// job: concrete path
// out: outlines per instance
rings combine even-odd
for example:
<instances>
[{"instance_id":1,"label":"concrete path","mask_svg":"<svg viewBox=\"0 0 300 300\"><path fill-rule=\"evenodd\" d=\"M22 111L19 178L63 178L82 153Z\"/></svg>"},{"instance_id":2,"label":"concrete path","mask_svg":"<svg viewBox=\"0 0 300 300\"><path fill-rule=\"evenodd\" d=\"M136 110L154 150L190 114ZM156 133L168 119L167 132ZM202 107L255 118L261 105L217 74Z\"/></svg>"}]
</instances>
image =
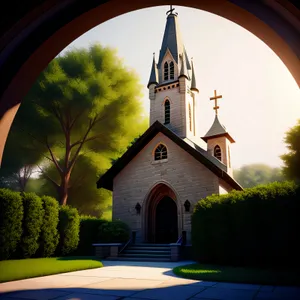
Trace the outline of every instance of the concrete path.
<instances>
[{"instance_id":1,"label":"concrete path","mask_svg":"<svg viewBox=\"0 0 300 300\"><path fill-rule=\"evenodd\" d=\"M29 279L5 283L0 284L0 300L43 299L68 300L114 300L118 299L127 300L145 300L149 299L174 300L183 300L187 299L196 300L211 300L215 299L234 300L251 300L249 299L262 300L293 300L300 299L300 287L260 286L262 285L241 284L208 282L183 279L176 277L172 272L173 267L193 262L164 263L144 262L123 262L103 261L105 268L86 270Z\"/></svg>"}]
</instances>

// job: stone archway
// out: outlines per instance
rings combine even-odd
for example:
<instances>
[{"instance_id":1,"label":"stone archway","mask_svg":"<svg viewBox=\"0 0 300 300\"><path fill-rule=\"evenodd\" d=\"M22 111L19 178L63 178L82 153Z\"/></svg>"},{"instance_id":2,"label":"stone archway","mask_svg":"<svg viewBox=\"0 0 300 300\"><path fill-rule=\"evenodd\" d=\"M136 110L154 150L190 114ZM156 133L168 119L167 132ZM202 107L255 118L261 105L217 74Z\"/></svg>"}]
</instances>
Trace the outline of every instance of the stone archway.
<instances>
[{"instance_id":1,"label":"stone archway","mask_svg":"<svg viewBox=\"0 0 300 300\"><path fill-rule=\"evenodd\" d=\"M163 183L159 183L153 187L148 195L145 200L144 210L142 215L143 221L143 229L144 241L150 243L169 243L176 242L181 231L181 217L179 200L176 195L172 188L167 185Z\"/></svg>"},{"instance_id":2,"label":"stone archway","mask_svg":"<svg viewBox=\"0 0 300 300\"><path fill-rule=\"evenodd\" d=\"M40 73L52 59L72 41L93 27L105 21L131 11L158 5L181 5L208 11L232 21L250 31L264 42L277 54L287 67L300 86L300 31L299 10L295 1L268 1L262 0L258 1L230 0L179 0L170 2L166 0L152 0L142 1L134 0L126 1L118 0L104 1L46 0L41 2L16 7L8 2L6 3L11 10L4 8L0 14L3 20L4 32L0 32L0 133L0 164L7 136L12 122L22 100Z\"/></svg>"}]
</instances>

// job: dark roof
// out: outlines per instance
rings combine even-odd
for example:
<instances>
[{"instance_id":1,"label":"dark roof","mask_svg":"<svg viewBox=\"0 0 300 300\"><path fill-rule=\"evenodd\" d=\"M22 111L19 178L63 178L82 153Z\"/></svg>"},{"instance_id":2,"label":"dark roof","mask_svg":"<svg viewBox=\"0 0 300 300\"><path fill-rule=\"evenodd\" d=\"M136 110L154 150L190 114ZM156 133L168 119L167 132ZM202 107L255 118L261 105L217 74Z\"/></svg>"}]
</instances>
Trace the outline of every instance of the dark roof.
<instances>
[{"instance_id":1,"label":"dark roof","mask_svg":"<svg viewBox=\"0 0 300 300\"><path fill-rule=\"evenodd\" d=\"M181 36L179 29L177 17L175 14L169 14L167 18L166 26L165 29L161 48L158 63L158 68L161 68L161 64L164 57L168 48L170 51L176 63L179 64L179 55L182 54L185 56L186 64L188 69L190 70L191 68L185 48L182 41Z\"/></svg>"},{"instance_id":2,"label":"dark roof","mask_svg":"<svg viewBox=\"0 0 300 300\"><path fill-rule=\"evenodd\" d=\"M229 139L231 143L232 143L236 142L234 140L229 134L226 129L220 122L217 115L216 114L215 119L211 127L206 134L202 139L205 141L212 138L216 138L221 136L225 136Z\"/></svg>"},{"instance_id":3,"label":"dark roof","mask_svg":"<svg viewBox=\"0 0 300 300\"><path fill-rule=\"evenodd\" d=\"M157 66L155 62L155 58L153 55L153 61L152 65L151 72L149 80L147 87L147 89L150 85L151 84L158 84L158 73Z\"/></svg>"},{"instance_id":4,"label":"dark roof","mask_svg":"<svg viewBox=\"0 0 300 300\"><path fill-rule=\"evenodd\" d=\"M194 143L194 147L190 145L165 126L158 121L154 122L145 132L117 161L97 182L97 189L102 187L109 190L113 191L113 179L150 141L160 132L169 138L180 147L187 152L204 165L220 178L221 178L235 189L238 190L242 190L242 188L226 171L226 166L224 165L215 158L211 156L204 150L199 147L197 149Z\"/></svg>"}]
</instances>

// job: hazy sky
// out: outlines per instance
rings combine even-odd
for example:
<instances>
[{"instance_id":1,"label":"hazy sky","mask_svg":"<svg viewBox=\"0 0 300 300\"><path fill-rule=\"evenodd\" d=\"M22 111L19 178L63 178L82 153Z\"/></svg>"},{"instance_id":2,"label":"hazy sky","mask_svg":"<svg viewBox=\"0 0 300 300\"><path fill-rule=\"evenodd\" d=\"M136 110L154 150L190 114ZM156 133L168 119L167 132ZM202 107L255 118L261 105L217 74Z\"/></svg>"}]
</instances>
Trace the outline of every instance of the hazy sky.
<instances>
[{"instance_id":1,"label":"hazy sky","mask_svg":"<svg viewBox=\"0 0 300 300\"><path fill-rule=\"evenodd\" d=\"M287 151L283 142L284 133L300 119L300 91L295 81L283 63L271 49L254 35L238 25L216 15L199 10L178 6L174 6L177 13L181 33L189 58L193 58L199 96L198 114L200 135L203 136L211 126L214 119L213 102L209 100L215 90L224 97L219 102L219 118L236 142L232 147L232 164L235 169L245 164L256 163L264 163L274 166L280 166L282 162L279 156ZM144 105L146 113L149 114L149 102L147 85L149 78L153 52L158 56L162 41L166 20L167 5L140 10L120 16L97 26L77 39L64 50L76 47L87 47L95 42L118 49L118 55L124 59L125 65L136 70L144 87L144 96L141 100Z\"/></svg>"}]
</instances>

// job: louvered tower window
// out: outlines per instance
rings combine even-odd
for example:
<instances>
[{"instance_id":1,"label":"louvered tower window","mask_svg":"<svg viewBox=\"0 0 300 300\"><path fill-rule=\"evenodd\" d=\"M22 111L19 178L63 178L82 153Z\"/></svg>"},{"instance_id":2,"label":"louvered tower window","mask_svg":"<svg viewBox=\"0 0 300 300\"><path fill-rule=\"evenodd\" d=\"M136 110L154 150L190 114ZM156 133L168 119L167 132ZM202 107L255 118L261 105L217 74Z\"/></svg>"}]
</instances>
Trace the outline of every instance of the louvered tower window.
<instances>
[{"instance_id":1,"label":"louvered tower window","mask_svg":"<svg viewBox=\"0 0 300 300\"><path fill-rule=\"evenodd\" d=\"M214 156L221 161L222 156L221 155L221 149L218 145L214 147Z\"/></svg>"},{"instance_id":2,"label":"louvered tower window","mask_svg":"<svg viewBox=\"0 0 300 300\"><path fill-rule=\"evenodd\" d=\"M164 144L159 144L155 150L154 159L157 160L167 159L167 150L166 146L162 145Z\"/></svg>"},{"instance_id":3,"label":"louvered tower window","mask_svg":"<svg viewBox=\"0 0 300 300\"><path fill-rule=\"evenodd\" d=\"M169 66L167 62L165 62L164 65L164 80L168 80L169 74Z\"/></svg>"},{"instance_id":4,"label":"louvered tower window","mask_svg":"<svg viewBox=\"0 0 300 300\"><path fill-rule=\"evenodd\" d=\"M170 78L171 80L174 79L174 63L172 60L170 63Z\"/></svg>"},{"instance_id":5,"label":"louvered tower window","mask_svg":"<svg viewBox=\"0 0 300 300\"><path fill-rule=\"evenodd\" d=\"M169 124L170 122L170 104L169 100L166 100L164 105L165 111L165 123L163 124Z\"/></svg>"}]
</instances>

